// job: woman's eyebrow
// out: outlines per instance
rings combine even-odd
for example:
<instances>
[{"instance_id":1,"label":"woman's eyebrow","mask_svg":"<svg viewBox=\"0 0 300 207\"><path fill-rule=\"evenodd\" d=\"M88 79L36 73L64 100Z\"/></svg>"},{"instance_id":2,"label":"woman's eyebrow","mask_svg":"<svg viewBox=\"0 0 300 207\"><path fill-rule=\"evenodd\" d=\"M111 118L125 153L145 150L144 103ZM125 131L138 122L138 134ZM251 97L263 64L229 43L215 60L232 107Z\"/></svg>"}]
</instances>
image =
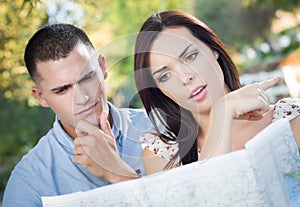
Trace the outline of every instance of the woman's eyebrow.
<instances>
[{"instance_id":1,"label":"woman's eyebrow","mask_svg":"<svg viewBox=\"0 0 300 207\"><path fill-rule=\"evenodd\" d=\"M182 57L186 52L193 44L192 42L191 44L186 47L179 55L178 58L182 58ZM166 69L166 67L163 67L153 72L152 75L153 76L158 73Z\"/></svg>"},{"instance_id":2,"label":"woman's eyebrow","mask_svg":"<svg viewBox=\"0 0 300 207\"><path fill-rule=\"evenodd\" d=\"M163 67L153 72L152 75L153 76L158 73L166 69L166 67Z\"/></svg>"},{"instance_id":3,"label":"woman's eyebrow","mask_svg":"<svg viewBox=\"0 0 300 207\"><path fill-rule=\"evenodd\" d=\"M186 52L193 44L193 43L189 45L179 54L179 56L177 57L181 58Z\"/></svg>"}]
</instances>

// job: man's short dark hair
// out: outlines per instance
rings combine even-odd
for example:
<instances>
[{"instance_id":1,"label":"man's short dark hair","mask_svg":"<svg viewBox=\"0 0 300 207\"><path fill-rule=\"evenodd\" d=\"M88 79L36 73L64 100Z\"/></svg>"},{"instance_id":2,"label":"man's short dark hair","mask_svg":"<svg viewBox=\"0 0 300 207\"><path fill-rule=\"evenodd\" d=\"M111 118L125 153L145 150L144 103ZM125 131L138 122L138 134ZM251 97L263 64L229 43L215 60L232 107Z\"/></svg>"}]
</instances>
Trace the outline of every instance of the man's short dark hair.
<instances>
[{"instance_id":1,"label":"man's short dark hair","mask_svg":"<svg viewBox=\"0 0 300 207\"><path fill-rule=\"evenodd\" d=\"M84 31L72 25L68 24L52 24L41 28L32 36L27 45L25 49L24 59L28 71L33 81L38 82L40 77L37 71L36 64L39 62L43 62L51 60L53 61L58 60L62 58L66 58L69 54L78 44L80 42L92 48L94 48L91 42L88 37Z\"/></svg>"}]
</instances>

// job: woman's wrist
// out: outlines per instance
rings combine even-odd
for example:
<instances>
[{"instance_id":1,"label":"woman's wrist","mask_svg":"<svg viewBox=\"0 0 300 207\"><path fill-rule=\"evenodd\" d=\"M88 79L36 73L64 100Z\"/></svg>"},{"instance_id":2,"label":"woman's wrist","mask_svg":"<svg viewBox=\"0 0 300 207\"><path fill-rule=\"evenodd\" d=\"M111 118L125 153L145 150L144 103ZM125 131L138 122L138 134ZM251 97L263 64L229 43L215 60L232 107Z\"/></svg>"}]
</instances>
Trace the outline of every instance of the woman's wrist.
<instances>
[{"instance_id":1,"label":"woman's wrist","mask_svg":"<svg viewBox=\"0 0 300 207\"><path fill-rule=\"evenodd\" d=\"M229 101L230 97L224 96L216 101L216 102L212 108L211 114L212 118L223 118L224 121L227 121L235 119L235 117L237 117L238 116L235 110L234 103L233 104L230 100Z\"/></svg>"}]
</instances>

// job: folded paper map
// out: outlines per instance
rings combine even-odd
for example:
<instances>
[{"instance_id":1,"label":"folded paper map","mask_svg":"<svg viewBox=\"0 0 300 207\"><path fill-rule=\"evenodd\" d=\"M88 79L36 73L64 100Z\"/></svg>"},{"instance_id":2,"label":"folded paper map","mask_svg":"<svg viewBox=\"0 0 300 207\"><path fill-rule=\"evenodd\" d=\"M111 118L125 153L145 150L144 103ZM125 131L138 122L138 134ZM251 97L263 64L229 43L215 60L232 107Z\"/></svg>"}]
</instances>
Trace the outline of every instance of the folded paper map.
<instances>
[{"instance_id":1,"label":"folded paper map","mask_svg":"<svg viewBox=\"0 0 300 207\"><path fill-rule=\"evenodd\" d=\"M300 206L300 178L299 153L288 120L282 119L270 125L248 142L243 150L236 151L200 162L194 163L134 180L119 183L87 191L58 196L42 197L43 207L81 207L116 206L148 206L221 206L239 207L278 206L282 207L291 206Z\"/></svg>"}]
</instances>

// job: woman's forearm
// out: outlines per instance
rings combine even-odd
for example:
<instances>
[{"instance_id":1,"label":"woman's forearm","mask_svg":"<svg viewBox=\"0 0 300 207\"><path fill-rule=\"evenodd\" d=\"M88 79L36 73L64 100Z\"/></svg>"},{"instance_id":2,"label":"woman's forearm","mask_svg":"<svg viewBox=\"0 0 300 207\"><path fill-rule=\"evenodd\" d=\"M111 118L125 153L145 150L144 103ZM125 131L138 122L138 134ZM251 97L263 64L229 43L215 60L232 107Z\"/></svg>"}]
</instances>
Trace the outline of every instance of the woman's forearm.
<instances>
[{"instance_id":1,"label":"woman's forearm","mask_svg":"<svg viewBox=\"0 0 300 207\"><path fill-rule=\"evenodd\" d=\"M210 116L210 128L206 137L205 142L201 150L200 160L204 160L212 157L230 152L232 148L232 120L233 122L232 113L230 107L226 107L225 99L218 101L212 109Z\"/></svg>"}]
</instances>

